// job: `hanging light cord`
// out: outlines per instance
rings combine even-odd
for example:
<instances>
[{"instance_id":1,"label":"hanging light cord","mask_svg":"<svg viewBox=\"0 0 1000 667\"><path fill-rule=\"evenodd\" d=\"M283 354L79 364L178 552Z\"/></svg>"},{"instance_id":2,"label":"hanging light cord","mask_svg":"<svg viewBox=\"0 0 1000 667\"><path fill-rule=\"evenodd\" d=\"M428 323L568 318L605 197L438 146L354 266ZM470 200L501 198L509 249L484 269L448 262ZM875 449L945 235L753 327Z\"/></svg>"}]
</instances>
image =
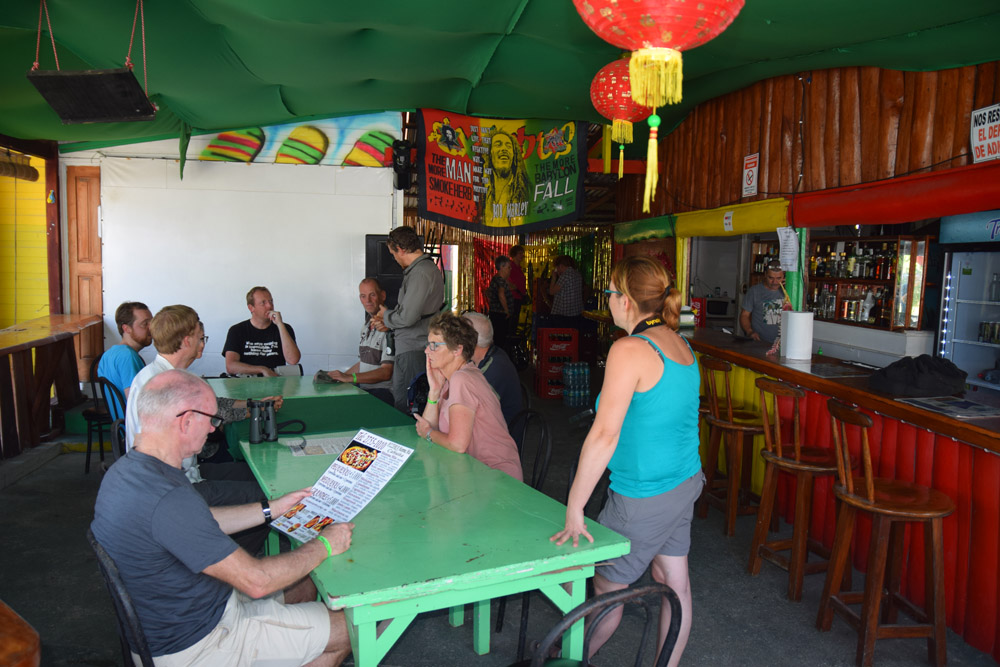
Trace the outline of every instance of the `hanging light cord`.
<instances>
[{"instance_id":1,"label":"hanging light cord","mask_svg":"<svg viewBox=\"0 0 1000 667\"><path fill-rule=\"evenodd\" d=\"M51 22L46 2L46 0L40 0L38 28L36 42L36 52L34 61L31 70L35 71L39 69L40 44L42 29L42 20L43 10L51 40L57 72L60 69L54 36L51 25Z\"/></svg>"},{"instance_id":2,"label":"hanging light cord","mask_svg":"<svg viewBox=\"0 0 1000 667\"><path fill-rule=\"evenodd\" d=\"M144 15L143 0L137 0L136 9L129 44L128 51L125 62L125 66L129 69L133 69L133 64L131 60L131 55L137 22L140 26L142 47L144 85L144 91L148 98L148 82L146 64L146 49L145 36Z\"/></svg>"}]
</instances>

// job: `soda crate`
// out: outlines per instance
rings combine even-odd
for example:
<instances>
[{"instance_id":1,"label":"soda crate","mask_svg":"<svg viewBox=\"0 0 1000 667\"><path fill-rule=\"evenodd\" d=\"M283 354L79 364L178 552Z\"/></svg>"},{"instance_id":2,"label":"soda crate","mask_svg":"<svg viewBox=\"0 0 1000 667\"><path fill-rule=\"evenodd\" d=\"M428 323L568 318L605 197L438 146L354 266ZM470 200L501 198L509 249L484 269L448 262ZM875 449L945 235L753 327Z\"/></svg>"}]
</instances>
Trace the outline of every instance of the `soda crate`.
<instances>
[{"instance_id":1,"label":"soda crate","mask_svg":"<svg viewBox=\"0 0 1000 667\"><path fill-rule=\"evenodd\" d=\"M565 364L561 363L540 363L537 370L537 377L544 377L547 379L557 379L563 382L563 375Z\"/></svg>"},{"instance_id":2,"label":"soda crate","mask_svg":"<svg viewBox=\"0 0 1000 667\"><path fill-rule=\"evenodd\" d=\"M560 376L544 376L539 373L536 377L536 394L543 399L558 399L562 397L563 389L563 384Z\"/></svg>"},{"instance_id":3,"label":"soda crate","mask_svg":"<svg viewBox=\"0 0 1000 667\"><path fill-rule=\"evenodd\" d=\"M540 328L538 332L538 343L539 359L545 359L550 356L563 357L571 357L570 361L578 360L579 337L576 329L560 328Z\"/></svg>"}]
</instances>

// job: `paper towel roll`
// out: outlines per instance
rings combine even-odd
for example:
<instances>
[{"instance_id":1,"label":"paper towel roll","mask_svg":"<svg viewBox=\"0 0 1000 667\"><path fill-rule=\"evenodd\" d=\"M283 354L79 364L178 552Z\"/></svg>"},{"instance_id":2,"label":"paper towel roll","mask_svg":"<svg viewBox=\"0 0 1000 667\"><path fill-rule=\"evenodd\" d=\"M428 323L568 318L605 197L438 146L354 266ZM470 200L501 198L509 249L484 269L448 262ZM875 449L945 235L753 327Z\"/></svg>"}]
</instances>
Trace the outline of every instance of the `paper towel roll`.
<instances>
[{"instance_id":1,"label":"paper towel roll","mask_svg":"<svg viewBox=\"0 0 1000 667\"><path fill-rule=\"evenodd\" d=\"M781 331L780 354L783 358L792 359L809 360L812 356L813 324L813 312L781 311Z\"/></svg>"}]
</instances>

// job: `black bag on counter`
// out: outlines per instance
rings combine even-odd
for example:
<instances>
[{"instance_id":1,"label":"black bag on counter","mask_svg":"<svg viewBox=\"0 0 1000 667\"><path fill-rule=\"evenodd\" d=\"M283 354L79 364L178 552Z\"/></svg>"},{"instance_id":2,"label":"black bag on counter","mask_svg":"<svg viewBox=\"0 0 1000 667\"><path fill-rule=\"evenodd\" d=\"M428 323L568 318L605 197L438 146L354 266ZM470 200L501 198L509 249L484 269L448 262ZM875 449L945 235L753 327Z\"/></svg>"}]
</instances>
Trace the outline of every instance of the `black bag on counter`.
<instances>
[{"instance_id":1,"label":"black bag on counter","mask_svg":"<svg viewBox=\"0 0 1000 667\"><path fill-rule=\"evenodd\" d=\"M869 387L876 391L897 396L912 397L930 397L947 396L964 391L967 374L949 360L924 354L917 357L905 357L873 373L869 379Z\"/></svg>"}]
</instances>

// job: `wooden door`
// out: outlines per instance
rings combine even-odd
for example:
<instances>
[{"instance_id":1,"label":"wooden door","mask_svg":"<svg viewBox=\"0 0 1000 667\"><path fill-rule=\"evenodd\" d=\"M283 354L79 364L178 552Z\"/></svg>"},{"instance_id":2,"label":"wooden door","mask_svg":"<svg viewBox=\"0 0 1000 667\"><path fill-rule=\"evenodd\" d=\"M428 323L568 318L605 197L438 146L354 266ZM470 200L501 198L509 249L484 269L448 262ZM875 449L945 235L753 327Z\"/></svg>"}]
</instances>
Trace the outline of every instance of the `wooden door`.
<instances>
[{"instance_id":1,"label":"wooden door","mask_svg":"<svg viewBox=\"0 0 1000 667\"><path fill-rule=\"evenodd\" d=\"M67 199L69 310L73 314L103 314L102 277L102 244L99 227L100 187L100 167L71 167L67 168ZM86 328L77 338L77 355L79 376L82 381L87 381L91 361L103 352L103 325Z\"/></svg>"}]
</instances>

